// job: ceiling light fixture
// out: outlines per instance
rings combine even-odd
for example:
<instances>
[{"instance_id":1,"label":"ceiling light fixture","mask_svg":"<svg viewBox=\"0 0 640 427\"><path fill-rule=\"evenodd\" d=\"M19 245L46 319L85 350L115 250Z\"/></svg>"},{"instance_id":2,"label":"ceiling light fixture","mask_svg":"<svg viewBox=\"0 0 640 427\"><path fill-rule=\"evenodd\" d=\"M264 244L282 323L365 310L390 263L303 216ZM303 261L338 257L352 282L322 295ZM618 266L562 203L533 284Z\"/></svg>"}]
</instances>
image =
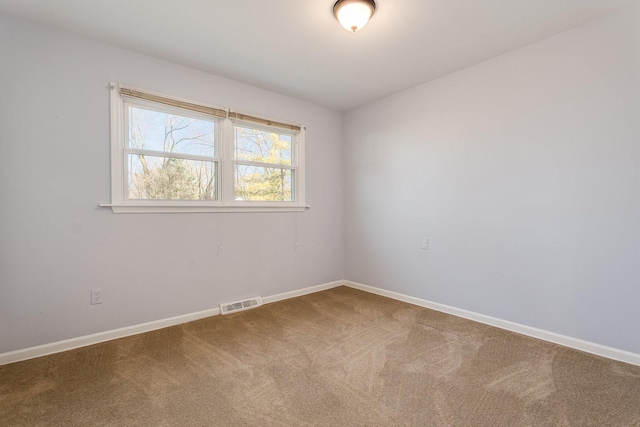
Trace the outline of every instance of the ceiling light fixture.
<instances>
[{"instance_id":1,"label":"ceiling light fixture","mask_svg":"<svg viewBox=\"0 0 640 427\"><path fill-rule=\"evenodd\" d=\"M363 28L368 22L371 17L374 13L376 8L376 4L374 0L339 0L334 5L333 12L336 18L342 26L349 31L355 32Z\"/></svg>"}]
</instances>

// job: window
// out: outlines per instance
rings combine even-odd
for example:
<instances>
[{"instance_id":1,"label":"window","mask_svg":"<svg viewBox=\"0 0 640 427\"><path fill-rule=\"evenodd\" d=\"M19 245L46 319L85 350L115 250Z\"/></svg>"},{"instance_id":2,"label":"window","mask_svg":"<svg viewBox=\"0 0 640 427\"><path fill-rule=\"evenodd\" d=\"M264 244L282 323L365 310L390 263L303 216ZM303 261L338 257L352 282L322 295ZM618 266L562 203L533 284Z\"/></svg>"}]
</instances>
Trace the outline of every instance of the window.
<instances>
[{"instance_id":1,"label":"window","mask_svg":"<svg viewBox=\"0 0 640 427\"><path fill-rule=\"evenodd\" d=\"M283 201L292 202L295 191L294 185L296 172L292 164L292 158L295 158L294 147L295 134L277 132L246 125L234 125L235 145L234 159L235 193L236 200L266 201Z\"/></svg>"},{"instance_id":2,"label":"window","mask_svg":"<svg viewBox=\"0 0 640 427\"><path fill-rule=\"evenodd\" d=\"M216 156L216 131L219 126L218 120L178 111L174 108L165 108L148 103L138 103L125 102L125 113L127 117L125 121L125 176L128 184L127 197L131 200L217 200L217 172L219 160Z\"/></svg>"},{"instance_id":3,"label":"window","mask_svg":"<svg viewBox=\"0 0 640 427\"><path fill-rule=\"evenodd\" d=\"M102 206L111 206L114 212L171 212L280 211L304 210L304 129L299 126L281 123L127 88L113 84L112 89L112 204Z\"/></svg>"}]
</instances>

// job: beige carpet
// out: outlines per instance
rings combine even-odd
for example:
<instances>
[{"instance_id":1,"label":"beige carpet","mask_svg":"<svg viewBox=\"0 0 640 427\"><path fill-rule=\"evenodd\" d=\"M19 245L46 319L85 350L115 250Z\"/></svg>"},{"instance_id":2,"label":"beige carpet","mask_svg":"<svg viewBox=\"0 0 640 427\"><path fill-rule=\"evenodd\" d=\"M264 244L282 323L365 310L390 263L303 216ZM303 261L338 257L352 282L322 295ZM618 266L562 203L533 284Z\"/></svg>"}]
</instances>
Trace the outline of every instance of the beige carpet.
<instances>
[{"instance_id":1,"label":"beige carpet","mask_svg":"<svg viewBox=\"0 0 640 427\"><path fill-rule=\"evenodd\" d=\"M0 366L0 426L436 426L640 426L640 367L624 364L411 305L342 287L223 317L220 316L19 363Z\"/></svg>"}]
</instances>

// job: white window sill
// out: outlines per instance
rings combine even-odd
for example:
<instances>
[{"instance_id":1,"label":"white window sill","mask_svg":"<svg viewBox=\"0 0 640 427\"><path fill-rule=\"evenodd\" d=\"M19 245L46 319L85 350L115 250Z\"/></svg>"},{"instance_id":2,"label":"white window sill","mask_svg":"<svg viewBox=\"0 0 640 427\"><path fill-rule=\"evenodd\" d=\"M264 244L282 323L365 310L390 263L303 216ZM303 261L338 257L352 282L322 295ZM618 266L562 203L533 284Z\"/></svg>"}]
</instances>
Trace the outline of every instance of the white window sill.
<instances>
[{"instance_id":1,"label":"white window sill","mask_svg":"<svg viewBox=\"0 0 640 427\"><path fill-rule=\"evenodd\" d=\"M126 213L211 213L249 213L272 212L300 212L310 208L309 206L298 206L294 205L282 206L262 206L258 205L246 206L206 206L195 204L173 205L163 205L159 204L149 205L121 204L100 204L99 207L110 207L115 214Z\"/></svg>"}]
</instances>

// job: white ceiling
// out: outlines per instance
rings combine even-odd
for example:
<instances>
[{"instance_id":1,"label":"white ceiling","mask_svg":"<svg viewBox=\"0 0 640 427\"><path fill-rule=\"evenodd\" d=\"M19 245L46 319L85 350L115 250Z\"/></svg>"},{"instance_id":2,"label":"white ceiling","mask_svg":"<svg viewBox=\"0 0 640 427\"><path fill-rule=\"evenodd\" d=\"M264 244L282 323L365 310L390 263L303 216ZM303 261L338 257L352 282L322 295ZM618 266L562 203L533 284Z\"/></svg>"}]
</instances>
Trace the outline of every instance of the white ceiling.
<instances>
[{"instance_id":1,"label":"white ceiling","mask_svg":"<svg viewBox=\"0 0 640 427\"><path fill-rule=\"evenodd\" d=\"M333 0L0 0L0 12L60 28L126 48L340 110L347 110L379 98L439 77L638 3L634 0L376 0L378 8L369 25L354 35L342 29L332 15Z\"/></svg>"}]
</instances>

